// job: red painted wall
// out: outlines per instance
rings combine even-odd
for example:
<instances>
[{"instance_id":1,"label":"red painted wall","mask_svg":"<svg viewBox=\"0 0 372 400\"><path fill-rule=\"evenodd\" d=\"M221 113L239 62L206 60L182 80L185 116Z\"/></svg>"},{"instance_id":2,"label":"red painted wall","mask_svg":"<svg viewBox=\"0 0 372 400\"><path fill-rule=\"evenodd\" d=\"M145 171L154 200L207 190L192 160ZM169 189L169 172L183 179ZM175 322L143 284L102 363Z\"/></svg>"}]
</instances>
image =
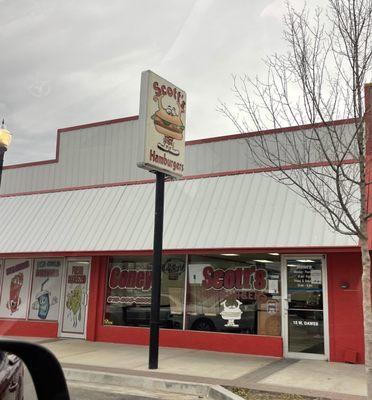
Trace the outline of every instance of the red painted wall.
<instances>
[{"instance_id":1,"label":"red painted wall","mask_svg":"<svg viewBox=\"0 0 372 400\"><path fill-rule=\"evenodd\" d=\"M221 333L217 333L182 330L160 329L160 346L184 348L224 352L278 357L282 357L283 353L282 337ZM97 340L104 342L124 343L142 345L148 345L149 341L149 329L140 327L128 327L106 326L97 326Z\"/></svg>"},{"instance_id":2,"label":"red painted wall","mask_svg":"<svg viewBox=\"0 0 372 400\"><path fill-rule=\"evenodd\" d=\"M58 322L43 322L37 321L15 320L0 320L0 335L8 336L21 336L40 337L44 337L48 338L53 337L57 337L58 333Z\"/></svg>"},{"instance_id":3,"label":"red painted wall","mask_svg":"<svg viewBox=\"0 0 372 400\"><path fill-rule=\"evenodd\" d=\"M105 284L105 280L100 274L105 272L105 267L107 264L108 257L104 256L96 256L92 258L90 275L89 298L88 302L87 325L87 340L96 341L96 329L98 322L102 320L103 297L100 297L100 291Z\"/></svg>"},{"instance_id":4,"label":"red painted wall","mask_svg":"<svg viewBox=\"0 0 372 400\"><path fill-rule=\"evenodd\" d=\"M365 117L365 126L367 142L366 151L366 178L367 182L371 182L372 178L372 84L367 84L369 85L365 85L365 110L366 108ZM367 185L367 208L370 213L372 210L372 198L371 185ZM369 249L372 250L372 219L370 218L367 223L368 231L368 239Z\"/></svg>"},{"instance_id":5,"label":"red painted wall","mask_svg":"<svg viewBox=\"0 0 372 400\"><path fill-rule=\"evenodd\" d=\"M344 362L349 354L356 354L356 363L364 363L363 319L361 281L360 283L362 271L360 254L346 253L340 253L327 255L328 275L329 324L330 344L330 360L335 361ZM344 289L340 288L340 284L346 281L349 285L349 289Z\"/></svg>"}]
</instances>

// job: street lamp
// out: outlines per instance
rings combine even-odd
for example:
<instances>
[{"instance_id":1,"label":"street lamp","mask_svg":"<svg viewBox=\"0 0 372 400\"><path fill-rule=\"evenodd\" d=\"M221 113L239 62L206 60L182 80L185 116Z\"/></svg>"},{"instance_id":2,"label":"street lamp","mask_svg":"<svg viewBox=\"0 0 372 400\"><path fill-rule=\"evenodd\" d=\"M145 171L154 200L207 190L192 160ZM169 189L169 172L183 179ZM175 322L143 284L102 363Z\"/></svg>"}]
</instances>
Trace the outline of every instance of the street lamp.
<instances>
[{"instance_id":1,"label":"street lamp","mask_svg":"<svg viewBox=\"0 0 372 400\"><path fill-rule=\"evenodd\" d=\"M4 153L6 152L9 147L10 143L11 143L12 135L5 127L4 119L3 118L0 130L0 185L1 187L1 182L3 166Z\"/></svg>"}]
</instances>

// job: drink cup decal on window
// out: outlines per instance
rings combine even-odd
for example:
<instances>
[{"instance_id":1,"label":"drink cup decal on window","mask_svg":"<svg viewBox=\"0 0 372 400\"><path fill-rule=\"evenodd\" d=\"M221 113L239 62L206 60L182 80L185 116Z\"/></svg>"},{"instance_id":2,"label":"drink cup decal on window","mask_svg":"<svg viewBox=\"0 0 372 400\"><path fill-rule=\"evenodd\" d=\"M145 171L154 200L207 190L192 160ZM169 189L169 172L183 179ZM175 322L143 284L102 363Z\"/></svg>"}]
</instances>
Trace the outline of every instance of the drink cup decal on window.
<instances>
[{"instance_id":1,"label":"drink cup decal on window","mask_svg":"<svg viewBox=\"0 0 372 400\"><path fill-rule=\"evenodd\" d=\"M51 306L57 304L58 300L56 296L55 296L51 299L50 300L51 293L50 291L45 289L45 285L49 280L49 278L45 279L41 285L41 287L40 292L36 294L36 301L32 304L32 308L36 310L38 310L38 318L42 319L46 319L48 315Z\"/></svg>"}]
</instances>

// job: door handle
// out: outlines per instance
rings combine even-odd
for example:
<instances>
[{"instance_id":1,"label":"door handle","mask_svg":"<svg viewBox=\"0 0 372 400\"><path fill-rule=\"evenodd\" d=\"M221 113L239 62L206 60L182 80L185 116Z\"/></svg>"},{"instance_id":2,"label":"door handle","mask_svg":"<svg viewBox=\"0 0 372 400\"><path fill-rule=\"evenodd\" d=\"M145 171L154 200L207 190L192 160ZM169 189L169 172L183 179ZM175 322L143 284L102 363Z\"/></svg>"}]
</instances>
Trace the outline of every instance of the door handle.
<instances>
[{"instance_id":1,"label":"door handle","mask_svg":"<svg viewBox=\"0 0 372 400\"><path fill-rule=\"evenodd\" d=\"M9 387L9 389L8 387L9 392L13 392L17 389L18 385L18 382L12 382Z\"/></svg>"}]
</instances>

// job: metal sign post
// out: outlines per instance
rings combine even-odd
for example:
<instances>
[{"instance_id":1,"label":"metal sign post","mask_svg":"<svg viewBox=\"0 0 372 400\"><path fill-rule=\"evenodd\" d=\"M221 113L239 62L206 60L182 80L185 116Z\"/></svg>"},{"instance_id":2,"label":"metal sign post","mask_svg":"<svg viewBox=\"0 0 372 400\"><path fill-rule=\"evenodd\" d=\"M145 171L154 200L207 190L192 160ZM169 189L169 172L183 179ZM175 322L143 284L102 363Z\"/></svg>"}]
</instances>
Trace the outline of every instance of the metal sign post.
<instances>
[{"instance_id":1,"label":"metal sign post","mask_svg":"<svg viewBox=\"0 0 372 400\"><path fill-rule=\"evenodd\" d=\"M149 360L149 369L158 369L159 340L159 326L161 291L161 277L163 233L164 195L164 182L166 176L182 178L184 170L185 148L185 133L186 93L175 85L150 71L142 72L141 86L138 146L140 152L138 166L156 174L155 218L154 231L153 254L152 287L150 327Z\"/></svg>"},{"instance_id":2,"label":"metal sign post","mask_svg":"<svg viewBox=\"0 0 372 400\"><path fill-rule=\"evenodd\" d=\"M150 326L149 362L149 369L158 369L159 338L159 322L160 308L161 286L161 276L162 254L163 230L164 196L164 188L165 174L161 172L156 172L156 183L155 206L155 219L154 230L153 253L152 289L151 305Z\"/></svg>"}]
</instances>

